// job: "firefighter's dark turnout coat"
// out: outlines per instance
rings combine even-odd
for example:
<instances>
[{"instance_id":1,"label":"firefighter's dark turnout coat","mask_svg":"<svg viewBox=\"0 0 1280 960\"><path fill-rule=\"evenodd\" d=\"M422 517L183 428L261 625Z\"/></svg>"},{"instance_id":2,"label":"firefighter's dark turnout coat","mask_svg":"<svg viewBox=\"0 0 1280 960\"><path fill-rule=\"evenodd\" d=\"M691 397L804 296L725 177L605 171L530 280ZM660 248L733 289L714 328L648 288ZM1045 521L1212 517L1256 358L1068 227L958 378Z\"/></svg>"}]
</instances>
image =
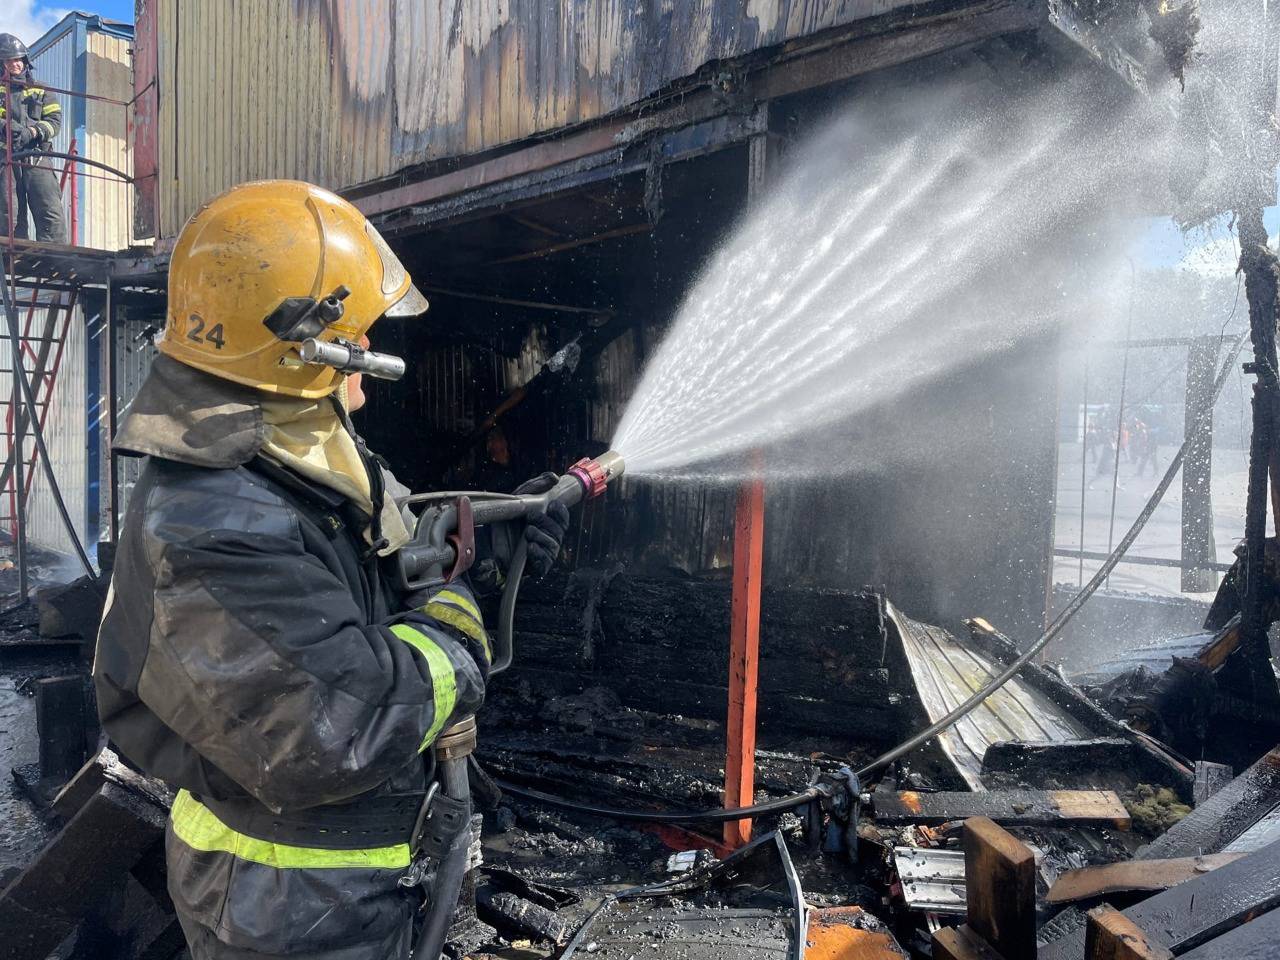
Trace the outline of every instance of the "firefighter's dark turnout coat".
<instances>
[{"instance_id":1,"label":"firefighter's dark turnout coat","mask_svg":"<svg viewBox=\"0 0 1280 960\"><path fill-rule=\"evenodd\" d=\"M115 449L149 457L130 498L93 668L101 719L118 750L144 771L179 789L166 838L170 890L196 959L284 955L349 960L405 956L410 916L421 897L397 885L410 864L409 834L427 782L424 752L451 719L475 712L482 703L489 644L472 595L460 584L428 598L397 595L363 535L367 519L341 498L309 486L257 457L265 432L253 392L160 357L123 423Z\"/></svg>"},{"instance_id":2,"label":"firefighter's dark turnout coat","mask_svg":"<svg viewBox=\"0 0 1280 960\"><path fill-rule=\"evenodd\" d=\"M57 243L65 242L66 234L61 195L58 180L46 157L16 163L12 169L14 180L12 186L17 198L14 228L15 237L27 238L25 210L30 209L35 222L37 239ZM0 135L12 129L29 128L35 132L35 141L26 150L50 151L62 124L62 108L54 95L34 82L29 69L25 75L11 83L0 82ZM9 214L9 183L6 177L0 180L0 233L7 233ZM4 137L0 136L0 153L4 145ZM11 101L15 106L10 116Z\"/></svg>"}]
</instances>

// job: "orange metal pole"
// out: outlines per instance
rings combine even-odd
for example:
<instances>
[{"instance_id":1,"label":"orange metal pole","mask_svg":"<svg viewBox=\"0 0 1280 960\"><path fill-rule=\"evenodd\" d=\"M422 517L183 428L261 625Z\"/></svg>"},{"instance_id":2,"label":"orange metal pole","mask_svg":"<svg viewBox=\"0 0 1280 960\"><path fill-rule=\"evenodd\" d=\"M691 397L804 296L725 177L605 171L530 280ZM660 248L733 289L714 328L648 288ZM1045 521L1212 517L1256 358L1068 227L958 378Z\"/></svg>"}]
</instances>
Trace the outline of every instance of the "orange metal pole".
<instances>
[{"instance_id":1,"label":"orange metal pole","mask_svg":"<svg viewBox=\"0 0 1280 960\"><path fill-rule=\"evenodd\" d=\"M732 591L725 801L726 809L754 803L754 757L756 741L756 721L763 544L764 502L763 480L759 473L760 459L757 455L757 475L740 489L736 507L733 555L733 587ZM750 841L752 821L743 820L724 823L724 844L736 850Z\"/></svg>"}]
</instances>

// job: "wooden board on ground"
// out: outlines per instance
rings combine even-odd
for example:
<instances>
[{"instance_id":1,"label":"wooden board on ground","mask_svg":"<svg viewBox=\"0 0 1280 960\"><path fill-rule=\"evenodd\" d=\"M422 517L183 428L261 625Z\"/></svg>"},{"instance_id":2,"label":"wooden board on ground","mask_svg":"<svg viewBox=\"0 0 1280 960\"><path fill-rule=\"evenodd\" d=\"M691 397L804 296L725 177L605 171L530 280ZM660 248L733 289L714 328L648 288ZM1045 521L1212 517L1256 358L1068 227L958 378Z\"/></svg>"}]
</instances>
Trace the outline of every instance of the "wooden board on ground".
<instances>
[{"instance_id":1,"label":"wooden board on ground","mask_svg":"<svg viewBox=\"0 0 1280 960\"><path fill-rule=\"evenodd\" d=\"M1057 905L1098 898L1117 893L1132 892L1153 892L1165 890L1242 858L1245 854L1234 853L1149 861L1124 861L1066 871L1060 875L1046 896L1046 903Z\"/></svg>"},{"instance_id":2,"label":"wooden board on ground","mask_svg":"<svg viewBox=\"0 0 1280 960\"><path fill-rule=\"evenodd\" d=\"M1171 950L1178 956L1216 939L1256 917L1280 906L1280 840L1241 859L1159 893L1123 911L1124 915L1142 928L1151 940ZM1037 960L1082 960L1085 956L1085 931L1081 929L1040 948Z\"/></svg>"},{"instance_id":3,"label":"wooden board on ground","mask_svg":"<svg viewBox=\"0 0 1280 960\"><path fill-rule=\"evenodd\" d=\"M122 876L163 836L166 815L162 805L114 783L106 783L15 879L0 894L0 960L20 960L45 956L67 937L88 911L122 884Z\"/></svg>"},{"instance_id":4,"label":"wooden board on ground","mask_svg":"<svg viewBox=\"0 0 1280 960\"><path fill-rule=\"evenodd\" d=\"M1123 914L1111 907L1104 905L1089 911L1086 931L1085 954L1087 960L1172 960L1174 954L1165 947L1152 941L1146 932Z\"/></svg>"},{"instance_id":5,"label":"wooden board on ground","mask_svg":"<svg viewBox=\"0 0 1280 960\"><path fill-rule=\"evenodd\" d=\"M964 840L968 926L1006 960L1034 960L1036 953L1035 859L1031 849L986 817L973 817L965 821Z\"/></svg>"},{"instance_id":6,"label":"wooden board on ground","mask_svg":"<svg viewBox=\"0 0 1280 960\"><path fill-rule=\"evenodd\" d=\"M979 792L940 792L892 791L880 790L873 795L876 819L879 824L914 824L935 825L971 817L986 817L1005 826L1041 826L1094 824L1125 830L1131 825L1130 815L1114 790L1064 790L1042 791L1002 790Z\"/></svg>"}]
</instances>

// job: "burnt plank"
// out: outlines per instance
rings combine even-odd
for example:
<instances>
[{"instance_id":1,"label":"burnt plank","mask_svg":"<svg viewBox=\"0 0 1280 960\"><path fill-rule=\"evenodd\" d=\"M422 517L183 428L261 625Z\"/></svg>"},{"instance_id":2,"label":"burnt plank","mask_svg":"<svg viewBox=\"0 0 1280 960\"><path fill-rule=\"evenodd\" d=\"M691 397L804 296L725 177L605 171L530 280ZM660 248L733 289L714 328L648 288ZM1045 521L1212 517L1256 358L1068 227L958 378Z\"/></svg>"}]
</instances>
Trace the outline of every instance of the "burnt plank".
<instances>
[{"instance_id":1,"label":"burnt plank","mask_svg":"<svg viewBox=\"0 0 1280 960\"><path fill-rule=\"evenodd\" d=\"M1162 891L1224 866L1244 857L1243 852L1151 861L1124 861L1070 870L1060 874L1046 896L1046 902L1054 905L1099 898L1116 893Z\"/></svg>"},{"instance_id":2,"label":"burnt plank","mask_svg":"<svg viewBox=\"0 0 1280 960\"><path fill-rule=\"evenodd\" d=\"M958 927L944 927L934 932L932 944L932 960L1004 960L980 937L966 924Z\"/></svg>"},{"instance_id":3,"label":"burnt plank","mask_svg":"<svg viewBox=\"0 0 1280 960\"><path fill-rule=\"evenodd\" d=\"M1145 932L1131 920L1110 906L1103 905L1090 911L1087 916L1085 955L1088 960L1172 960L1174 954L1166 948L1152 941Z\"/></svg>"},{"instance_id":4,"label":"burnt plank","mask_svg":"<svg viewBox=\"0 0 1280 960\"><path fill-rule=\"evenodd\" d=\"M964 837L968 926L1006 960L1034 960L1036 953L1035 859L1032 850L988 818L979 816L966 819Z\"/></svg>"},{"instance_id":5,"label":"burnt plank","mask_svg":"<svg viewBox=\"0 0 1280 960\"><path fill-rule=\"evenodd\" d=\"M1239 860L1158 894L1123 911L1124 915L1144 930L1152 940L1180 955L1219 937L1262 912L1273 910L1280 904L1280 840ZM1084 957L1085 931L1080 929L1041 948L1038 960L1080 960Z\"/></svg>"},{"instance_id":6,"label":"burnt plank","mask_svg":"<svg viewBox=\"0 0 1280 960\"><path fill-rule=\"evenodd\" d=\"M63 784L76 773L84 762L86 753L85 740L86 717L84 679L78 675L37 679L35 685L37 726L39 737L39 760L41 780Z\"/></svg>"},{"instance_id":7,"label":"burnt plank","mask_svg":"<svg viewBox=\"0 0 1280 960\"><path fill-rule=\"evenodd\" d=\"M1047 826L1069 824L1096 824L1127 830L1131 818L1117 795L1110 790L1064 790L1042 791L1004 790L979 792L934 792L878 790L873 796L877 822L884 824L912 824L935 825L971 817L985 817L1007 826Z\"/></svg>"},{"instance_id":8,"label":"burnt plank","mask_svg":"<svg viewBox=\"0 0 1280 960\"><path fill-rule=\"evenodd\" d=\"M1280 746L1263 756L1244 772L1214 794L1166 832L1138 852L1136 860L1164 859L1219 852L1280 803Z\"/></svg>"},{"instance_id":9,"label":"burnt plank","mask_svg":"<svg viewBox=\"0 0 1280 960\"><path fill-rule=\"evenodd\" d=\"M45 956L67 937L89 910L120 885L123 876L163 834L166 812L149 798L112 783L107 783L0 894L0 960L20 960Z\"/></svg>"},{"instance_id":10,"label":"burnt plank","mask_svg":"<svg viewBox=\"0 0 1280 960\"><path fill-rule=\"evenodd\" d=\"M1232 960L1273 960L1277 952L1277 946L1280 942L1280 910L1272 910L1244 924L1215 939L1181 955L1182 960L1221 960L1226 957Z\"/></svg>"}]
</instances>

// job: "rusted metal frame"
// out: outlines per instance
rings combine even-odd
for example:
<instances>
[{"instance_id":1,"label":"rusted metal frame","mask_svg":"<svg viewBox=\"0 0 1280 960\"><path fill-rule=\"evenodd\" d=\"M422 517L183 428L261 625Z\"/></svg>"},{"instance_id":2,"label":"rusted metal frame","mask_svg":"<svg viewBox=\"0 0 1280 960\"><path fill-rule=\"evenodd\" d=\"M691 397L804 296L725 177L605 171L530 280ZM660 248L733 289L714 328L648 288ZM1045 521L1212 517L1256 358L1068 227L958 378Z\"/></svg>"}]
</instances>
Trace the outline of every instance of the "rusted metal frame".
<instances>
[{"instance_id":1,"label":"rusted metal frame","mask_svg":"<svg viewBox=\"0 0 1280 960\"><path fill-rule=\"evenodd\" d=\"M56 339L53 334L63 304L47 305L44 334L38 340L30 336L30 322L35 309L35 294L32 301L22 339L22 349L31 353L34 367L27 371L38 410L29 412L21 401L10 407L9 418L16 418L16 435L23 439L30 416L36 416L39 427L43 428L51 398L52 386L48 381L46 367L50 346ZM18 498L17 505L24 515L26 502L34 476L37 452L33 451L30 459L25 456L21 443L11 444L0 474L0 489L12 489ZM41 384L48 386L44 399L40 400ZM33 340L39 344L38 350L30 351L30 344Z\"/></svg>"},{"instance_id":2,"label":"rusted metal frame","mask_svg":"<svg viewBox=\"0 0 1280 960\"><path fill-rule=\"evenodd\" d=\"M429 228L437 228L492 214L496 207L506 213L573 193L594 184L645 172L656 156L661 163L676 163L744 142L763 131L763 111L758 110L743 114L723 114L656 134L651 141L636 141L566 163L554 168L531 173L422 206L415 206L396 215L373 219L383 234L389 236Z\"/></svg>"},{"instance_id":3,"label":"rusted metal frame","mask_svg":"<svg viewBox=\"0 0 1280 960\"><path fill-rule=\"evenodd\" d=\"M71 294L68 303L62 308L61 335L52 338L52 343L56 343L53 361L43 376L45 387L45 394L42 407L37 400L38 409L36 415L40 430L44 430L52 406L53 394L65 348L66 340L78 301L79 291L77 287ZM34 450L28 466L30 473L27 479L24 497L29 497L34 475L36 455ZM47 357L47 352L50 347L50 342L42 342L41 347ZM50 326L56 326L58 311L54 310L55 316L50 322ZM39 384L35 384L35 389L39 391Z\"/></svg>"},{"instance_id":4,"label":"rusted metal frame","mask_svg":"<svg viewBox=\"0 0 1280 960\"><path fill-rule=\"evenodd\" d=\"M1033 0L995 0L927 18L915 18L869 35L864 23L823 41L823 49L811 53L812 46L785 45L783 59L746 68L746 88L754 100L762 102L849 79L856 76L989 39L1045 26L1047 21ZM705 88L684 92L674 106L653 107L651 102L639 107L647 113L614 120L517 149L417 182L369 191L368 186L347 192L353 203L371 218L478 190L503 181L547 170L634 142L657 130L670 130L743 110L743 101L730 101Z\"/></svg>"},{"instance_id":5,"label":"rusted metal frame","mask_svg":"<svg viewBox=\"0 0 1280 960\"><path fill-rule=\"evenodd\" d=\"M106 287L104 312L105 322L104 332L107 352L103 381L107 420L108 504L109 521L108 526L109 541L114 545L119 543L119 498L118 465L114 442L118 425L116 388L118 356L118 349L116 341L117 327L115 312L116 306L113 294L113 282L109 279Z\"/></svg>"},{"instance_id":6,"label":"rusted metal frame","mask_svg":"<svg viewBox=\"0 0 1280 960\"><path fill-rule=\"evenodd\" d=\"M752 95L761 100L770 100L853 78L860 75L1006 35L1032 30L1047 25L1042 3L1025 0L994 0L988 3L945 12L928 18L915 17L899 30L852 37L817 52L772 64L749 76L748 81Z\"/></svg>"}]
</instances>

